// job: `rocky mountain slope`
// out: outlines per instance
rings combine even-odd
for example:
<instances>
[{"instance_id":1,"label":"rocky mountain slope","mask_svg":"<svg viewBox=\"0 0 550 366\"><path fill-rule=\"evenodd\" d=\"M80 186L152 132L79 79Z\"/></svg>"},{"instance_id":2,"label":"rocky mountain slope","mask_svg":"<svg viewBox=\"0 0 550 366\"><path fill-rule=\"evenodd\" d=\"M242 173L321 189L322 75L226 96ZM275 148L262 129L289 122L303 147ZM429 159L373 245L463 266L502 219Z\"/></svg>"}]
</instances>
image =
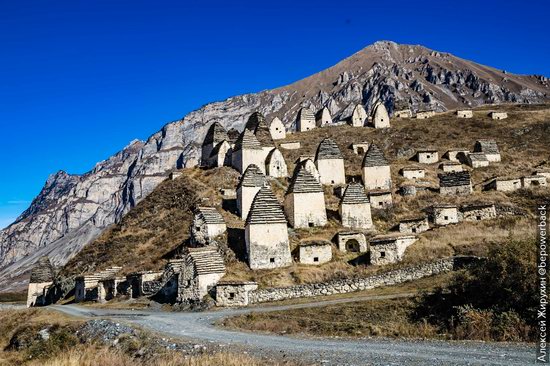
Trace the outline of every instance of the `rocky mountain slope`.
<instances>
[{"instance_id":1,"label":"rocky mountain slope","mask_svg":"<svg viewBox=\"0 0 550 366\"><path fill-rule=\"evenodd\" d=\"M0 233L0 289L12 290L24 284L24 276L30 265L42 255L49 255L55 264L64 264L87 243L97 237L106 226L118 221L135 205L152 191L173 169L192 166L198 163L200 145L209 125L216 120L227 128L241 128L250 113L260 111L268 117L277 116L290 128L300 106L308 106L315 110L327 105L335 119L344 119L351 114L354 104L361 102L370 110L376 100L381 99L390 111L408 104L415 110L431 108L440 111L461 107L505 102L534 103L547 102L550 98L550 82L543 76L519 76L461 59L450 54L434 51L421 46L399 45L392 42L377 42L328 69L285 87L233 97L221 102L209 103L179 120L166 125L146 141L135 141L108 160L98 163L93 170L83 175L70 175L62 171L52 175L31 205L14 223Z\"/></svg>"}]
</instances>

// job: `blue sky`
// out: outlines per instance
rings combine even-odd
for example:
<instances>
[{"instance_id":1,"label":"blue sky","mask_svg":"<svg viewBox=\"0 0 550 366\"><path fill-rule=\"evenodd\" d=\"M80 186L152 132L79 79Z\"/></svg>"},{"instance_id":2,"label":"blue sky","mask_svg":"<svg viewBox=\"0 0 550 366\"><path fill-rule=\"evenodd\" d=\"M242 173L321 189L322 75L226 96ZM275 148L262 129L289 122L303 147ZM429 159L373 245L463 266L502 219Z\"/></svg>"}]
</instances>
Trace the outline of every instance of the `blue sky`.
<instances>
[{"instance_id":1,"label":"blue sky","mask_svg":"<svg viewBox=\"0 0 550 366\"><path fill-rule=\"evenodd\" d=\"M26 208L41 188L49 174L62 170L72 173L84 173L135 138L145 139L167 122L177 119L206 103L235 95L284 85L324 69L377 40L388 40L422 45L516 73L550 75L550 45L547 21L550 17L550 5L543 1L470 1L450 2L426 0L422 2L316 1L284 1L270 2L248 1L199 2L181 1L100 0L88 1L16 1L0 0L0 126L2 135L0 181L0 227L4 227Z\"/></svg>"}]
</instances>

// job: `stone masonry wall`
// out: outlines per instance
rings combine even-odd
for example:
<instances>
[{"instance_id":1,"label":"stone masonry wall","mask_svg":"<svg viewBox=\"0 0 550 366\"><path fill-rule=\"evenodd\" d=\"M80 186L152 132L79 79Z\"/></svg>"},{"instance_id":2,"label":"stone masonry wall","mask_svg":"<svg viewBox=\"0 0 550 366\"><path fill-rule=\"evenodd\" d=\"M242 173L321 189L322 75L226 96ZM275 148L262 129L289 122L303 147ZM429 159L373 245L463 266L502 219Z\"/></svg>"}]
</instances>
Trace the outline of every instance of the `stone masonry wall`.
<instances>
[{"instance_id":1,"label":"stone masonry wall","mask_svg":"<svg viewBox=\"0 0 550 366\"><path fill-rule=\"evenodd\" d=\"M362 278L335 280L322 283L308 284L277 288L267 288L251 292L249 296L250 303L257 303L277 301L297 298L321 296L325 296L365 290L383 286L393 285L434 275L451 271L473 259L470 257L451 257L412 267L403 268L390 271L384 273Z\"/></svg>"}]
</instances>

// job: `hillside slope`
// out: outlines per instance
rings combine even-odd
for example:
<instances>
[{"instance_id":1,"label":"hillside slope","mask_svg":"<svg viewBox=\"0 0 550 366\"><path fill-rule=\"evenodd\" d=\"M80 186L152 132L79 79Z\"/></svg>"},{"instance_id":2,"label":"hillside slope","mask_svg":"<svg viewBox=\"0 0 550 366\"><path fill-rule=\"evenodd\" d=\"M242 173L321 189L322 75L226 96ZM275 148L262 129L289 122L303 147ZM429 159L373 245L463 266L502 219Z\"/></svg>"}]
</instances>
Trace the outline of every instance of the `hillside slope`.
<instances>
[{"instance_id":1,"label":"hillside slope","mask_svg":"<svg viewBox=\"0 0 550 366\"><path fill-rule=\"evenodd\" d=\"M431 108L442 111L458 107L507 102L536 103L549 101L550 84L545 77L513 75L420 46L399 45L392 42L377 42L326 70L287 86L253 94L247 94L208 104L177 121L167 124L145 142L135 141L108 160L98 163L92 171L81 176L59 172L48 179L42 191L16 222L0 232L0 290L24 285L24 277L31 264L43 255L49 255L55 264L64 264L87 243L94 239L109 225L120 220L129 210L150 193L173 169L194 166L198 160L198 149L208 126L216 120L227 128L240 128L252 111L260 111L269 118L278 115L288 127L293 124L296 112L302 106L309 106L316 110L326 105L338 120L350 115L354 104L361 102L369 109L377 99L381 99L391 112L396 104L408 103L414 109Z\"/></svg>"},{"instance_id":2,"label":"hillside slope","mask_svg":"<svg viewBox=\"0 0 550 366\"><path fill-rule=\"evenodd\" d=\"M435 203L465 204L486 202L495 203L501 217L494 220L462 223L432 230L419 235L420 240L407 249L404 262L393 266L409 265L451 255L484 255L489 244L503 242L511 238L526 238L535 236L534 207L550 196L550 187L506 193L493 191L482 191L482 183L497 175L530 175L533 170L550 167L550 106L537 106L506 106L510 118L505 121L496 122L487 117L487 108L475 109L474 118L469 120L459 119L452 113L443 113L427 120L395 119L390 130L380 130L342 126L319 129L291 135L290 139L301 142L302 148L298 150L282 150L291 171L298 155L313 155L319 142L326 136L333 138L341 149L345 159L347 175L359 179L362 156L355 155L348 145L356 141L373 141L383 149L392 166L392 179L396 187L406 180L398 174L400 168L411 164L410 158L414 153L414 148L434 147L442 154L450 148L462 147L471 148L477 138L494 138L498 142L503 162L472 170L475 194L466 197L446 196L430 191L406 198L394 194L394 208L387 210L373 210L374 223L379 234L390 233L400 220L422 215L424 209ZM182 177L160 185L117 224L107 230L96 240L90 243L65 266L64 273L70 275L99 270L115 265L121 265L125 273L140 270L161 269L168 258L178 252L187 242L191 220L188 210L192 202L217 206L228 224L227 244L232 250L227 258L227 280L257 280L263 287L313 282L374 272L388 267L356 266L357 253L344 254L334 251L333 261L320 266L294 264L288 268L271 270L251 271L242 259L243 245L243 222L233 213L231 202L224 202L219 192L220 188L236 187L239 174L232 168L224 167L206 170L195 168L184 169ZM289 230L292 249L303 239L331 240L341 228L337 212L339 199L326 187L325 192L329 221L327 227L295 230ZM425 181L437 188L438 164L426 165L427 175ZM281 202L288 183L287 179L271 180L272 187Z\"/></svg>"}]
</instances>

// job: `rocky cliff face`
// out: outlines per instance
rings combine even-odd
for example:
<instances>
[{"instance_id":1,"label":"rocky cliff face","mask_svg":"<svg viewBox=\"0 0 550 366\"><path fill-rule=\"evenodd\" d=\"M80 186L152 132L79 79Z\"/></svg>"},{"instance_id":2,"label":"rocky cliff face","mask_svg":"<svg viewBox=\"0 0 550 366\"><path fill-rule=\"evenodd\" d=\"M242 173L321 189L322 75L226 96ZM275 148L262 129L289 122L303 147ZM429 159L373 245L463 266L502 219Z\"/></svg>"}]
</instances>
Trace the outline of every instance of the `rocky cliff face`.
<instances>
[{"instance_id":1,"label":"rocky cliff face","mask_svg":"<svg viewBox=\"0 0 550 366\"><path fill-rule=\"evenodd\" d=\"M30 207L10 226L0 232L0 289L12 290L24 284L24 275L39 257L48 254L55 265L63 264L84 245L92 240L107 226L115 222L158 185L174 169L196 165L199 160L199 148L209 125L216 121L227 127L240 129L252 111L260 111L269 118L279 116L287 126L292 127L298 108L309 105L315 111L326 105L336 119L344 119L351 115L354 104L362 102L369 111L377 100L381 99L390 111L408 104L413 110L430 109L441 111L455 108L507 102L530 103L547 102L550 98L550 84L547 78L540 76L518 76L458 58L447 53L436 52L420 46L399 45L392 42L377 42L326 70L290 85L272 90L233 97L221 102L210 103L179 120L166 125L145 142L135 141L108 160L98 163L92 171L80 176L59 172L49 177L41 192L33 201Z\"/></svg>"}]
</instances>

